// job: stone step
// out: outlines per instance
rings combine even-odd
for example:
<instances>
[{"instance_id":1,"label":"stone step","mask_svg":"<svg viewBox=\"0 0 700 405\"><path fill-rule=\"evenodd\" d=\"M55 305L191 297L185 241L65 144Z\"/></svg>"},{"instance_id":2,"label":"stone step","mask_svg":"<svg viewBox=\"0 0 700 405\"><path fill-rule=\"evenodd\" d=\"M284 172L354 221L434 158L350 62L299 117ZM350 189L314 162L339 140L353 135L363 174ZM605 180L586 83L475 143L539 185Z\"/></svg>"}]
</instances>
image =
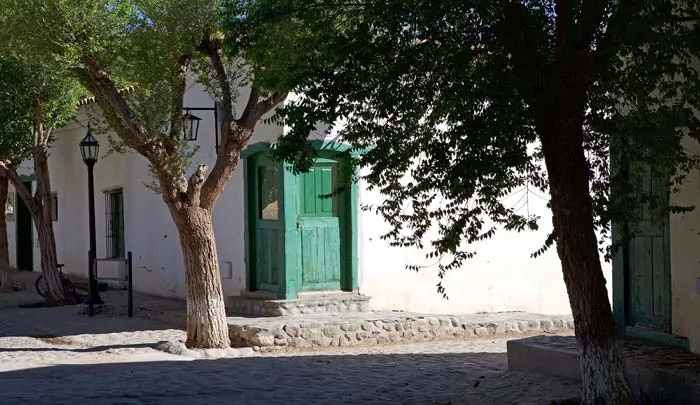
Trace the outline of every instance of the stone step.
<instances>
[{"instance_id":1,"label":"stone step","mask_svg":"<svg viewBox=\"0 0 700 405\"><path fill-rule=\"evenodd\" d=\"M631 339L622 341L620 345L621 352L625 361L628 380L638 403L661 404L700 404L700 356L679 348L645 341ZM581 380L581 374L575 337L559 336L537 336L509 341L507 345L508 367L510 371L534 372Z\"/></svg>"},{"instance_id":2,"label":"stone step","mask_svg":"<svg viewBox=\"0 0 700 405\"><path fill-rule=\"evenodd\" d=\"M249 295L227 297L226 302L227 309L230 313L235 314L262 316L279 316L321 314L335 314L346 313L369 312L370 296L348 293L344 293L316 296L308 296L289 300L267 299L263 296Z\"/></svg>"},{"instance_id":3,"label":"stone step","mask_svg":"<svg viewBox=\"0 0 700 405\"><path fill-rule=\"evenodd\" d=\"M252 318L228 317L230 335L233 347L251 347L259 351L276 351L281 350L368 345L379 345L421 342L437 340L452 340L501 337L547 333L571 333L573 329L573 320L565 315L560 317L523 313L498 313L455 316L388 312L370 312L366 313L348 313L333 315L318 315Z\"/></svg>"}]
</instances>

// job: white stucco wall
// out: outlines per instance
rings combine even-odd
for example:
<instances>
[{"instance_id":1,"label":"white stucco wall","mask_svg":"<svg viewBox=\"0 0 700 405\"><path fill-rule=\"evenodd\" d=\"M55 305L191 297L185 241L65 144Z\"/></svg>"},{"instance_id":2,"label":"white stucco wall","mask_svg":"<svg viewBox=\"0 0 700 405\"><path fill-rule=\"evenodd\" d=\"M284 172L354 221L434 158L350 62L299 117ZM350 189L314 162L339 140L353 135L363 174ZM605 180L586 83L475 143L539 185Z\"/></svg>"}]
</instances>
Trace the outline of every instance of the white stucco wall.
<instances>
[{"instance_id":1,"label":"white stucco wall","mask_svg":"<svg viewBox=\"0 0 700 405\"><path fill-rule=\"evenodd\" d=\"M688 174L678 192L672 195L670 204L684 206L696 206L696 209L690 212L682 214L672 214L670 218L670 265L671 271L672 333L688 338L691 349L694 353L700 353L700 323L697 319L700 309L700 252L697 247L700 242L700 208L697 204L700 199L700 171L694 170ZM700 144L687 138L684 141L684 147L692 153L700 153Z\"/></svg>"},{"instance_id":2,"label":"white stucco wall","mask_svg":"<svg viewBox=\"0 0 700 405\"><path fill-rule=\"evenodd\" d=\"M476 256L464 262L462 268L447 272L442 283L448 296L447 300L437 293L438 272L437 259L425 258L425 253L416 249L390 247L388 241L381 240L380 236L387 230L387 225L377 215L367 212L361 214L360 244L361 248L360 266L362 270L360 282L362 292L372 297L372 303L375 308L437 313L464 313L510 311L525 311L537 313L560 314L571 313L558 257L554 247L536 259L529 256L541 247L552 228L551 215L541 194L532 191L527 204L521 208L541 217L539 230L519 233L501 230L492 238L466 248L476 252ZM382 202L383 196L377 192L361 187L361 199L363 203L372 204ZM513 195L505 202L507 206L523 206L526 190ZM603 262L603 270L608 283L608 294L611 299L611 264ZM404 267L408 264L426 267L420 272L409 271Z\"/></svg>"},{"instance_id":3,"label":"white stucco wall","mask_svg":"<svg viewBox=\"0 0 700 405\"><path fill-rule=\"evenodd\" d=\"M359 212L359 264L360 292L371 296L374 309L451 313L502 311L526 311L544 313L566 313L570 311L559 263L554 249L534 260L529 255L541 246L551 226L550 215L542 198L531 196L527 209L542 216L540 231L522 233L500 232L493 238L474 247L478 252L476 257L466 262L464 268L447 273L444 282L450 300L444 300L436 291L437 269L434 265L417 274L405 269L406 264L429 264L423 253L410 248L393 248L379 238L386 230L385 221L370 212ZM185 294L184 271L176 228L160 196L144 186L144 182L151 182L146 159L133 152L103 156L95 166L97 243L99 257L106 255L104 190L121 187L124 195L125 239L126 251L133 251L135 288L139 291L182 298ZM86 170L79 153L78 143L85 134L84 126L73 124L58 130L49 161L53 190L58 194L59 218L55 225L59 262L66 263L65 272L86 274L88 242ZM214 212L215 229L224 290L226 295L238 295L246 286L244 227L244 195L243 168L239 166L222 196ZM200 147L195 163L213 163L215 156L214 124L213 113L192 111L202 119L197 143ZM184 106L192 107L212 107L215 102L198 86L193 86L186 94ZM274 140L282 132L280 128L260 124L250 143ZM384 197L360 183L359 204L376 204ZM98 264L98 275L116 275L116 263ZM15 264L14 224L9 223L11 259ZM105 134L94 133L106 153L108 143ZM35 270L40 270L38 245L35 241ZM247 94L244 89L237 111L242 111ZM24 174L32 173L31 164L26 163L20 171ZM606 278L610 279L610 265L604 262ZM81 115L80 121L85 124L88 117Z\"/></svg>"}]
</instances>

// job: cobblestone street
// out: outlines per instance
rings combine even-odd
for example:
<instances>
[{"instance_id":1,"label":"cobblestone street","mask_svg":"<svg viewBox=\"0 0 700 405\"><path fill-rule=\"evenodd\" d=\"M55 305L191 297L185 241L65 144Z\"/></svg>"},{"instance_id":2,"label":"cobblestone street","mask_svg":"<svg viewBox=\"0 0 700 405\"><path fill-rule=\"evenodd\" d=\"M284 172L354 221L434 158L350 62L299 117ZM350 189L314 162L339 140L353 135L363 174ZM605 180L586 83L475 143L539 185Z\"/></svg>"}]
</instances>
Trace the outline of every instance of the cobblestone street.
<instances>
[{"instance_id":1,"label":"cobblestone street","mask_svg":"<svg viewBox=\"0 0 700 405\"><path fill-rule=\"evenodd\" d=\"M548 404L553 400L576 396L579 387L575 381L553 379L534 374L506 373L506 340L474 340L374 347L362 347L295 353L258 354L246 349L240 350L239 357L213 360L198 360L161 352L153 348L157 342L184 338L184 332L166 324L143 319L114 318L99 316L92 319L78 314L75 307L27 309L5 306L0 312L0 404L72 404L88 401L92 404L415 404ZM46 334L47 330L62 332Z\"/></svg>"}]
</instances>

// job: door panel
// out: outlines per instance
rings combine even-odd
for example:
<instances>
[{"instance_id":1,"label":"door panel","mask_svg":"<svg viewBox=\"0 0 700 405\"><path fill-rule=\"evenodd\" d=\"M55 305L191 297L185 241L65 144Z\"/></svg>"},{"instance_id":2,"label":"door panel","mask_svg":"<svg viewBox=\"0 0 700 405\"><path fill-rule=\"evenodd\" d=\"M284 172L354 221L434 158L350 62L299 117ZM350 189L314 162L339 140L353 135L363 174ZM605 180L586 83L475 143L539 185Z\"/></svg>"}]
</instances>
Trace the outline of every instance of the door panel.
<instances>
[{"instance_id":1,"label":"door panel","mask_svg":"<svg viewBox=\"0 0 700 405\"><path fill-rule=\"evenodd\" d=\"M630 242L628 269L629 294L628 301L630 308L628 320L629 325L649 328L664 332L669 332L671 325L671 296L668 233L668 214L648 202L642 204L637 213L638 223L638 234L634 236ZM668 202L668 188L666 182L662 178L647 167L639 168L641 178L637 188L638 192L649 193L662 197L658 201L664 204Z\"/></svg>"},{"instance_id":2,"label":"door panel","mask_svg":"<svg viewBox=\"0 0 700 405\"><path fill-rule=\"evenodd\" d=\"M299 187L300 193L298 227L300 232L301 250L301 276L302 290L340 290L341 272L340 239L340 224L338 216L338 196L330 196L336 188L337 176L337 163L317 163L309 172L299 175Z\"/></svg>"},{"instance_id":3,"label":"door panel","mask_svg":"<svg viewBox=\"0 0 700 405\"><path fill-rule=\"evenodd\" d=\"M272 163L266 160L261 160L261 166L257 168L255 185L256 189L255 238L255 288L258 290L276 292L280 291L280 273L283 269L284 258L282 249L283 237L282 227L280 219L281 205L281 195L280 190L281 180L280 169Z\"/></svg>"}]
</instances>

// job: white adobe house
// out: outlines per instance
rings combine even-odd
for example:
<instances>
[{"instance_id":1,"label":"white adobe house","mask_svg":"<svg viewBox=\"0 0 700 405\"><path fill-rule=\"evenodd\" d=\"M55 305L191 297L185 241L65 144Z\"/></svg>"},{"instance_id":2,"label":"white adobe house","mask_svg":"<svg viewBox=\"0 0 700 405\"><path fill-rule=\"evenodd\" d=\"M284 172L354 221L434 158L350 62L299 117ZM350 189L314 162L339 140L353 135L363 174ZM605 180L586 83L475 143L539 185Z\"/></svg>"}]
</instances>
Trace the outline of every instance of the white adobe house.
<instances>
[{"instance_id":1,"label":"white adobe house","mask_svg":"<svg viewBox=\"0 0 700 405\"><path fill-rule=\"evenodd\" d=\"M448 273L443 281L450 299L446 300L436 292L437 266L418 249L393 247L379 237L388 229L382 218L358 207L382 202L383 196L360 181L351 191L333 201L316 197L328 193L340 174L331 152L344 146L321 140L324 135L316 134L316 146L320 148L320 159L311 172L297 177L266 157L266 147L283 132L281 127L259 124L238 168L215 209L214 219L223 288L226 296L237 296L254 291L265 291L273 298L296 298L315 291L353 291L371 297L372 309L436 313L462 313L516 311L551 314L571 313L559 262L554 249L534 260L529 255L541 246L552 226L545 197L523 191L510 197L513 205L542 216L541 231L525 233L500 232L493 238L475 246L478 254L461 269ZM176 228L161 197L144 185L151 182L146 159L134 152L104 155L110 146L106 134L92 133L100 142L102 155L95 168L98 274L99 278L124 278L124 257L129 250L133 253L134 286L137 291L170 297L185 297L184 269ZM54 202L54 223L59 263L65 263L65 273L87 274L88 235L87 174L78 145L86 130L88 108L96 108L89 100L83 103L78 121L56 131L49 161ZM40 257L36 235L24 205L11 190L8 212L8 227L11 261L17 268L40 271ZM213 163L216 155L215 111L192 110L201 120L196 142L200 147L194 163ZM191 85L185 96L184 107L214 108L215 102L200 85ZM34 182L30 162L25 162L20 173L28 183ZM405 269L406 264L427 266L424 271L417 273ZM606 277L610 278L610 264L604 263ZM244 103L248 94L241 94L240 100Z\"/></svg>"}]
</instances>

